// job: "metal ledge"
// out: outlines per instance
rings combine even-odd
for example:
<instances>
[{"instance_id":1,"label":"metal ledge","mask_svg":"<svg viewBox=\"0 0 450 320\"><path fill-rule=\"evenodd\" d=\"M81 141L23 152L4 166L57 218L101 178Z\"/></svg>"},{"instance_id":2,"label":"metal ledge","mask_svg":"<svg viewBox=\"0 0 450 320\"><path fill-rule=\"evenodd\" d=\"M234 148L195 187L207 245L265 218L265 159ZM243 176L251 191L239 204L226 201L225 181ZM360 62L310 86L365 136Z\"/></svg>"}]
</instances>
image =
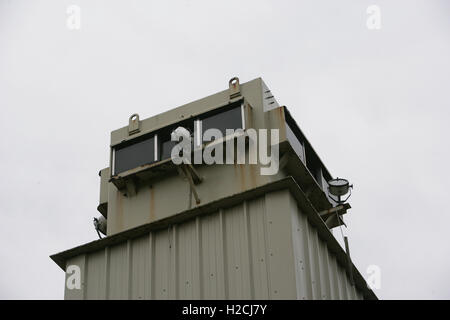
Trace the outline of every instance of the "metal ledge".
<instances>
[{"instance_id":1,"label":"metal ledge","mask_svg":"<svg viewBox=\"0 0 450 320\"><path fill-rule=\"evenodd\" d=\"M171 157L151 164L142 165L138 167L118 174L111 177L109 181L113 183L117 188L118 190L131 196L137 192L141 184L147 184L152 182L163 176L166 176L172 172L177 173L177 166L173 163ZM243 133L236 133L210 142L202 146L201 151L202 152L207 148L211 148L218 144L223 144L224 148L224 158L226 155L226 145L227 141L232 139L236 140L240 137L244 137L246 146L248 143L248 136L244 128ZM189 166L199 166L204 165L204 163L198 165L192 164ZM193 149L191 155L198 151Z\"/></svg>"}]
</instances>

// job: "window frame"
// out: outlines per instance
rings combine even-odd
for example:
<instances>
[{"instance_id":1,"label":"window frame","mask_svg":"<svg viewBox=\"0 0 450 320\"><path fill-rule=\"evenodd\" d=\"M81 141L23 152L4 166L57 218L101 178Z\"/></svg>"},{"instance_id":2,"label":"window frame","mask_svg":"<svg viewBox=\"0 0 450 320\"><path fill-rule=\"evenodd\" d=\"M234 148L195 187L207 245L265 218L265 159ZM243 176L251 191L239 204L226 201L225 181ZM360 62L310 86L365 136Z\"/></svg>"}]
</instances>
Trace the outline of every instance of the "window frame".
<instances>
[{"instance_id":1,"label":"window frame","mask_svg":"<svg viewBox=\"0 0 450 320\"><path fill-rule=\"evenodd\" d=\"M146 133L140 136L117 144L111 147L111 154L110 161L112 170L111 171L111 177L117 177L118 175L129 176L128 172L136 168L131 168L116 174L116 167L117 163L116 154L116 149L126 142L132 145L139 142L139 140L144 141L147 139L154 139L154 161L147 164L151 164L155 165L171 158L162 159L162 140L159 136L164 131L166 131L171 127L177 128L177 124L187 123L185 122L189 119L185 119ZM198 130L193 134L201 138L202 145L197 147L197 141L194 141L194 148L204 148L212 143L216 143L223 142L237 134L227 135L224 132L222 138L217 140L209 141L205 144L203 141L203 134L202 125L195 126L195 122L199 120L201 124L205 118L203 118L205 114L217 115L235 108L240 108L241 124L242 128L238 128L233 130L241 129L245 132L247 128L246 124L247 120L245 109L245 99L240 99L240 100L229 103L197 115L192 119L193 123L193 131Z\"/></svg>"}]
</instances>

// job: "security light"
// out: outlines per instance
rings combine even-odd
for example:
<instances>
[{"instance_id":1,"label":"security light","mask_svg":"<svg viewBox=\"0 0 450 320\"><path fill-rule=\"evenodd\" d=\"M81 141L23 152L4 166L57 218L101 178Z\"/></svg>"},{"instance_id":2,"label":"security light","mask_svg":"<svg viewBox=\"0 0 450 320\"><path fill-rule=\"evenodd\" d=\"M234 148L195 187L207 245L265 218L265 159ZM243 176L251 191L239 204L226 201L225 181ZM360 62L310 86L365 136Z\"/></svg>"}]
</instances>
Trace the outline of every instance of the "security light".
<instances>
[{"instance_id":1,"label":"security light","mask_svg":"<svg viewBox=\"0 0 450 320\"><path fill-rule=\"evenodd\" d=\"M337 179L333 179L328 182L329 186L329 190L332 195L337 196L341 196L347 194L349 189L349 184L348 180L340 178L335 178Z\"/></svg>"},{"instance_id":2,"label":"security light","mask_svg":"<svg viewBox=\"0 0 450 320\"><path fill-rule=\"evenodd\" d=\"M103 237L99 234L101 233L105 235L106 235L107 231L107 221L105 217L101 216L98 218L94 218L93 221L95 229L100 239Z\"/></svg>"},{"instance_id":3,"label":"security light","mask_svg":"<svg viewBox=\"0 0 450 320\"><path fill-rule=\"evenodd\" d=\"M338 198L337 202L339 203L343 203L350 197L351 193L350 194L345 200L341 201L341 196L346 195L350 190L353 186L349 184L349 181L345 179L341 178L336 178L329 181L328 182L328 189L331 195L332 195Z\"/></svg>"}]
</instances>

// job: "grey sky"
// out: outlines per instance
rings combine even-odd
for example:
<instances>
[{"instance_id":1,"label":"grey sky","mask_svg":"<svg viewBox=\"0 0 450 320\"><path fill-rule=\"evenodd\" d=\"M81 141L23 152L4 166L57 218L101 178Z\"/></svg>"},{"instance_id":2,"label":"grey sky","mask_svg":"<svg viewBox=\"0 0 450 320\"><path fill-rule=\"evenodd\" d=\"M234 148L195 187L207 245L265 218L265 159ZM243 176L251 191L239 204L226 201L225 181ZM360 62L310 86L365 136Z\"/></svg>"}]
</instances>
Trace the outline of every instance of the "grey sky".
<instances>
[{"instance_id":1,"label":"grey sky","mask_svg":"<svg viewBox=\"0 0 450 320\"><path fill-rule=\"evenodd\" d=\"M374 292L382 299L450 298L450 242L446 236L450 220L448 206L448 174L445 169L450 160L449 144L450 88L450 1L418 1L260 1L104 1L58 0L38 1L0 0L0 165L3 171L0 186L0 299L63 298L64 273L49 259L48 255L97 239L92 223L98 201L99 185L98 171L108 165L109 132L125 125L135 111L145 118L225 89L231 77L238 76L244 82L261 76L275 95L279 103L287 106L332 174L350 179L355 187L351 202L353 208L347 218L352 258L364 276L368 265L377 264L381 269L381 289ZM71 3L81 7L81 30L68 30L66 9ZM368 30L366 9L373 3L381 8L381 30Z\"/></svg>"}]
</instances>

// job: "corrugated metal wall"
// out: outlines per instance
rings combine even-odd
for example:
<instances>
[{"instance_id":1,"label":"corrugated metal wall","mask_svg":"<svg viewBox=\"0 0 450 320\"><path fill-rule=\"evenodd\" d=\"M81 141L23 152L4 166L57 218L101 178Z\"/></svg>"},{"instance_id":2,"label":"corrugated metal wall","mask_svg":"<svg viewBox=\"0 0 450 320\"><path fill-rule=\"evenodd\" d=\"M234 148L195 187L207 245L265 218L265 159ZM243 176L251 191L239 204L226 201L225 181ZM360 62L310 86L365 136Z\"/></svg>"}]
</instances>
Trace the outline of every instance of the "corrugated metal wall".
<instances>
[{"instance_id":1,"label":"corrugated metal wall","mask_svg":"<svg viewBox=\"0 0 450 320\"><path fill-rule=\"evenodd\" d=\"M329 251L325 242L319 238L317 230L309 223L305 215L301 214L297 208L296 203L291 203L294 207L292 217L292 228L294 247L297 289L297 294L299 299L363 299L362 293L351 284L348 278L345 270L337 261L335 255Z\"/></svg>"},{"instance_id":2,"label":"corrugated metal wall","mask_svg":"<svg viewBox=\"0 0 450 320\"><path fill-rule=\"evenodd\" d=\"M72 258L66 265L79 264L82 271L83 286L81 295L75 295L66 286L66 298L105 299L362 299L362 293L351 285L343 267L338 264L334 255L328 250L325 242L319 238L317 232L300 211L288 190L273 192L231 208L223 209L208 215L198 216L187 222L174 225L99 251Z\"/></svg>"}]
</instances>

